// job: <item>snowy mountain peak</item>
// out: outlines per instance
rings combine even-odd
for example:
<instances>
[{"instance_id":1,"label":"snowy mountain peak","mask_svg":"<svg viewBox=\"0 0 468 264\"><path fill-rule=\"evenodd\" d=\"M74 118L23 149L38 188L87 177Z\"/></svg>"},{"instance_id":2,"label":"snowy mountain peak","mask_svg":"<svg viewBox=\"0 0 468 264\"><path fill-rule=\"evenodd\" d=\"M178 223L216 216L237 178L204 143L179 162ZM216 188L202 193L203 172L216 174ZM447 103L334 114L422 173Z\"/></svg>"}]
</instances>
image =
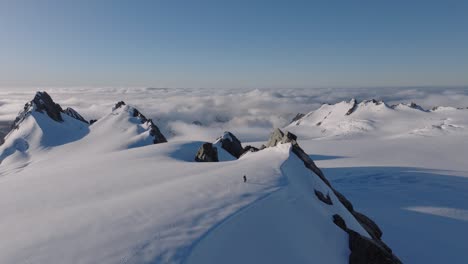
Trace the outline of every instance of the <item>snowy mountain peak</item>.
<instances>
[{"instance_id":1,"label":"snowy mountain peak","mask_svg":"<svg viewBox=\"0 0 468 264\"><path fill-rule=\"evenodd\" d=\"M82 138L89 133L88 123L79 113L71 108L64 110L59 104L55 103L48 93L44 92L37 92L32 100L25 104L24 108L15 119L12 126L12 130L6 135L4 144L0 148L0 163L9 158L10 162L23 161L28 160L35 152L41 152L45 149L72 142Z\"/></svg>"},{"instance_id":2,"label":"snowy mountain peak","mask_svg":"<svg viewBox=\"0 0 468 264\"><path fill-rule=\"evenodd\" d=\"M71 108L64 110L62 108L59 104L54 102L50 95L47 92L43 91L42 92L38 91L30 102L26 103L23 110L19 114L16 118L13 123L12 128L17 129L20 123L30 114L34 111L45 114L53 120L57 122L64 122L62 115L63 113L73 118L83 122L88 123L78 112Z\"/></svg>"},{"instance_id":3,"label":"snowy mountain peak","mask_svg":"<svg viewBox=\"0 0 468 264\"><path fill-rule=\"evenodd\" d=\"M41 112L45 111L49 117L58 122L63 122L63 117L62 119L61 113L64 112L60 105L54 102L48 93L44 91L45 92L37 92L34 98L30 103L34 106L36 111Z\"/></svg>"},{"instance_id":4,"label":"snowy mountain peak","mask_svg":"<svg viewBox=\"0 0 468 264\"><path fill-rule=\"evenodd\" d=\"M371 104L374 105L378 105L385 104L385 102L381 100L371 99L369 100L364 100L359 104L362 105L367 105Z\"/></svg>"},{"instance_id":5,"label":"snowy mountain peak","mask_svg":"<svg viewBox=\"0 0 468 264\"><path fill-rule=\"evenodd\" d=\"M446 135L447 133L462 134L467 133L468 122L465 112L452 107L440 107L434 108L430 111L426 110L421 106L413 102L409 103L401 103L390 106L383 101L373 99L369 100L365 100L358 103L354 98L349 101L344 101L334 104L324 104L316 110L310 112L298 120L288 125L287 128L303 137L310 138L343 137L347 138L366 135L382 137L396 137L433 136Z\"/></svg>"},{"instance_id":6,"label":"snowy mountain peak","mask_svg":"<svg viewBox=\"0 0 468 264\"><path fill-rule=\"evenodd\" d=\"M118 101L112 109L112 114L127 113L132 118L136 119L145 129L149 131L150 134L153 139L153 144L163 143L167 141L166 137L162 134L160 130L151 119L148 118L144 115L136 108L134 106L128 105L123 101Z\"/></svg>"},{"instance_id":7,"label":"snowy mountain peak","mask_svg":"<svg viewBox=\"0 0 468 264\"><path fill-rule=\"evenodd\" d=\"M414 102L409 102L411 103L401 103L394 105L391 106L392 109L401 109L408 108L417 110L425 112L427 112L427 110L422 107Z\"/></svg>"}]
</instances>

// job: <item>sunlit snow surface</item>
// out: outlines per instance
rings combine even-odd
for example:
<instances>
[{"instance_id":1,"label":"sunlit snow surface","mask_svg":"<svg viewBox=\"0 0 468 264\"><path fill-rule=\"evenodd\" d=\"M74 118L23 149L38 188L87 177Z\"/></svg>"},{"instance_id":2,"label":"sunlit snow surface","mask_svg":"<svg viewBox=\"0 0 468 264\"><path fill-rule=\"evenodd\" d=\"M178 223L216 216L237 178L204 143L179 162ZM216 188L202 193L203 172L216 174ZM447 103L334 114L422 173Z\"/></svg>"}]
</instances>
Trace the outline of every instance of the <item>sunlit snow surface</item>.
<instances>
[{"instance_id":1,"label":"sunlit snow surface","mask_svg":"<svg viewBox=\"0 0 468 264\"><path fill-rule=\"evenodd\" d=\"M226 130L233 132L243 143L258 146L266 141L273 126L286 127L297 112L308 113L319 108L322 102L335 103L355 97L359 99L385 99L388 104L414 101L426 108L441 105L449 106L428 113L406 107L391 109L367 107L345 118L333 106L330 122L317 127L314 119L308 125L292 125L287 128L298 134L299 143L311 156L336 188L347 196L358 210L375 219L384 232L383 239L405 263L464 263L468 257L468 220L468 156L467 137L468 111L456 108L466 107L467 89L335 90L249 90L125 89L46 89L57 103L74 108L86 118L100 118L99 122L88 128L67 118L60 129L37 113L36 120L42 120L40 125L29 119L2 148L15 146L0 166L0 233L5 239L0 240L0 263L276 263L311 263L347 263L347 235L330 222L332 212L347 213L338 207L331 209L318 202L309 187L327 188L318 182L311 182L300 162L291 157L287 146L247 154L239 160L216 163L196 163L192 160L202 141L212 142ZM134 105L157 124L168 137L169 143L148 146L146 130L124 115L110 115L112 107L120 99ZM34 95L32 91L0 91L0 121L10 121ZM245 173L249 177L246 185L241 179Z\"/></svg>"}]
</instances>

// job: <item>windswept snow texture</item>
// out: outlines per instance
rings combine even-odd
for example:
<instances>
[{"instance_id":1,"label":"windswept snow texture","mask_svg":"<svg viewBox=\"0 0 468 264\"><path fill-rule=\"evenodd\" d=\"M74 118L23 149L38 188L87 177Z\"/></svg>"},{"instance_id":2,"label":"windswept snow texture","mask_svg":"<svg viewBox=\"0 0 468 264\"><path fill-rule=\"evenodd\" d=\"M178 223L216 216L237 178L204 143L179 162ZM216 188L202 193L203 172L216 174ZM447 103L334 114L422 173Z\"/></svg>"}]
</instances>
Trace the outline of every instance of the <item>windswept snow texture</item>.
<instances>
[{"instance_id":1,"label":"windswept snow texture","mask_svg":"<svg viewBox=\"0 0 468 264\"><path fill-rule=\"evenodd\" d=\"M31 156L31 164L15 174L8 173L8 166L2 166L0 182L0 206L3 216L0 220L0 233L9 238L0 243L0 263L63 263L64 258L69 263L180 263L186 261L190 263L210 263L214 260L226 262L240 260L244 263L258 263L253 256L245 255L232 260L226 259L235 253L235 247L243 247L248 232L258 232L255 241L263 246L260 257L272 263L284 263L286 259L296 260L300 263L307 263L318 256L329 263L346 263L348 254L347 234L332 223L331 215L338 212L345 218L349 226L365 235L369 236L320 179L312 175L295 156L290 154L290 144L269 148L259 152L246 154L240 160L209 163L184 162L183 150L192 152L191 143L182 142L161 144L115 152L106 152L99 155L90 155L87 147L78 148L78 141L45 151L39 157ZM220 237L227 239L225 246L234 246L225 250L226 256L215 254L208 245ZM331 194L336 205L330 206L322 203L313 194L314 188ZM230 237L231 223L238 223L241 229L237 235ZM268 249L273 241L282 242L271 248L277 250L284 246L284 250L268 255ZM270 223L258 230L254 228L259 221L266 221ZM241 177L248 174L248 182L244 183ZM270 215L278 219L268 221ZM286 234L288 230L293 232L291 236Z\"/></svg>"}]
</instances>

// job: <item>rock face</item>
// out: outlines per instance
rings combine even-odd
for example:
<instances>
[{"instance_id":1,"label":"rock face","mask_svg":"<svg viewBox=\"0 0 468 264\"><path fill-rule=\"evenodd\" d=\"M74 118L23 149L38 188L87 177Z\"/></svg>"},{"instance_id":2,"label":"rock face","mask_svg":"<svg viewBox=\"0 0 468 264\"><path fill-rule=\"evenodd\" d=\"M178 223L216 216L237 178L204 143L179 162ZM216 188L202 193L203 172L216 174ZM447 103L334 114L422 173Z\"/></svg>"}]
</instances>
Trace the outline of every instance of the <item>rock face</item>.
<instances>
[{"instance_id":1,"label":"rock face","mask_svg":"<svg viewBox=\"0 0 468 264\"><path fill-rule=\"evenodd\" d=\"M299 120L306 115L302 113L297 113L295 117L294 117L290 123L293 123Z\"/></svg>"},{"instance_id":2,"label":"rock face","mask_svg":"<svg viewBox=\"0 0 468 264\"><path fill-rule=\"evenodd\" d=\"M259 149L253 146L249 145L245 146L247 147L244 147L242 155L243 155L249 152L255 152L259 151Z\"/></svg>"},{"instance_id":3,"label":"rock face","mask_svg":"<svg viewBox=\"0 0 468 264\"><path fill-rule=\"evenodd\" d=\"M17 129L20 123L33 111L47 114L51 119L57 122L63 122L62 114L65 114L71 117L86 123L88 123L78 112L71 108L68 108L64 111L61 106L53 101L49 94L45 92L37 92L33 100L25 104L23 110L16 118L13 123L11 127L13 129Z\"/></svg>"},{"instance_id":4,"label":"rock face","mask_svg":"<svg viewBox=\"0 0 468 264\"><path fill-rule=\"evenodd\" d=\"M244 153L244 150L239 139L230 132L225 131L223 136L217 139L214 144L220 144L222 148L235 157L238 158Z\"/></svg>"},{"instance_id":5,"label":"rock face","mask_svg":"<svg viewBox=\"0 0 468 264\"><path fill-rule=\"evenodd\" d=\"M350 115L357 109L358 105L357 101L353 98L350 102L352 103L352 107L349 109L345 115Z\"/></svg>"},{"instance_id":6,"label":"rock face","mask_svg":"<svg viewBox=\"0 0 468 264\"><path fill-rule=\"evenodd\" d=\"M326 196L321 192L317 190L314 190L314 192L318 199L322 201L324 203L329 204L327 205L332 205L333 203L328 193Z\"/></svg>"},{"instance_id":7,"label":"rock face","mask_svg":"<svg viewBox=\"0 0 468 264\"><path fill-rule=\"evenodd\" d=\"M402 263L392 252L390 248L381 240L382 232L378 225L367 216L354 210L352 203L343 195L334 189L324 175L322 171L318 168L310 157L302 149L297 142L297 137L293 134L289 132L284 133L279 129L275 129L272 133L266 147L273 147L280 143L291 143L291 151L304 162L304 165L318 176L325 184L329 186L343 206L347 209L370 235L372 239L367 238L348 228L343 218L337 214L333 215L332 221L339 227L349 234L349 247L351 251L348 263L355 264L361 263L392 264ZM331 197L327 194L326 196L318 190L314 190L315 194L319 200L326 204L332 205ZM373 103L381 103L376 101L370 101Z\"/></svg>"},{"instance_id":8,"label":"rock face","mask_svg":"<svg viewBox=\"0 0 468 264\"><path fill-rule=\"evenodd\" d=\"M31 103L35 105L36 109L35 110L39 112L41 112L45 111L49 117L58 122L62 122L63 120L61 114L62 113L64 112L60 105L55 103L49 95L45 92L37 92L34 98Z\"/></svg>"},{"instance_id":9,"label":"rock face","mask_svg":"<svg viewBox=\"0 0 468 264\"><path fill-rule=\"evenodd\" d=\"M318 168L310 157L305 152L299 145L296 140L297 140L297 136L289 132L288 131L285 135L280 129L276 128L270 136L270 139L266 145L266 147L271 147L275 146L279 143L291 143L292 147L292 152L298 156L304 163L307 168L311 170L324 181L327 185L331 187L330 183L325 177L322 171Z\"/></svg>"},{"instance_id":10,"label":"rock face","mask_svg":"<svg viewBox=\"0 0 468 264\"><path fill-rule=\"evenodd\" d=\"M217 148L211 143L204 143L199 149L196 155L195 160L195 161L200 162L219 162Z\"/></svg>"},{"instance_id":11,"label":"rock face","mask_svg":"<svg viewBox=\"0 0 468 264\"><path fill-rule=\"evenodd\" d=\"M151 119L146 118L140 111L135 108L132 107L128 109L133 112L131 112L132 116L140 120L141 124L148 124L150 127L150 135L153 136L153 142L154 144L163 143L167 142L167 140L160 130L154 123ZM120 101L114 106L113 110L126 106L126 104L124 101Z\"/></svg>"},{"instance_id":12,"label":"rock face","mask_svg":"<svg viewBox=\"0 0 468 264\"><path fill-rule=\"evenodd\" d=\"M71 117L72 117L85 123L88 123L88 121L86 121L77 111L76 112L73 108L69 107L65 109L64 113Z\"/></svg>"}]
</instances>

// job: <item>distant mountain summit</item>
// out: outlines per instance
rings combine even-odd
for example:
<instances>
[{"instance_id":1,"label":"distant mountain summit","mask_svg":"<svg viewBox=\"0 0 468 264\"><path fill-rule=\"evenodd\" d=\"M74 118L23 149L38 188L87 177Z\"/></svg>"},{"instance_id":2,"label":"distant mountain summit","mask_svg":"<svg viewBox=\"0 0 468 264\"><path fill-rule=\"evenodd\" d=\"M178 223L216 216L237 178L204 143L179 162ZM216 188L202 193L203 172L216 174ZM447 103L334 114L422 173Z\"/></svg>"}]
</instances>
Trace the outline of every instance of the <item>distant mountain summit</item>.
<instances>
[{"instance_id":1,"label":"distant mountain summit","mask_svg":"<svg viewBox=\"0 0 468 264\"><path fill-rule=\"evenodd\" d=\"M466 109L460 109L449 107L436 107L431 110L427 110L414 102L408 103L401 103L389 106L385 101L372 99L359 102L355 99L334 104L324 104L316 110L310 112L288 125L287 129L292 131L304 137L320 138L327 137L342 137L346 138L366 135L367 136L390 137L425 136L434 136L443 135L449 133L466 133L466 127L468 127L468 121Z\"/></svg>"},{"instance_id":2,"label":"distant mountain summit","mask_svg":"<svg viewBox=\"0 0 468 264\"><path fill-rule=\"evenodd\" d=\"M65 114L76 119L85 123L88 123L78 112L71 108L68 108L64 111L61 106L53 101L53 100L47 92L43 91L44 92L37 92L34 97L31 101L25 104L23 111L21 111L14 121L12 127L14 129L18 128L19 124L27 117L33 112L45 113L49 117L53 120L57 122L65 122L61 114Z\"/></svg>"},{"instance_id":3,"label":"distant mountain summit","mask_svg":"<svg viewBox=\"0 0 468 264\"><path fill-rule=\"evenodd\" d=\"M83 139L81 144L77 145L73 151L78 151L79 148L85 148L89 151L96 149L115 149L130 148L166 142L168 141L151 119L144 116L139 110L134 107L126 105L123 101L117 103L109 114L96 121L92 120L93 126L77 111L70 107L63 109L61 105L55 102L47 92L37 92L32 100L26 103L23 109L15 119L8 134L4 137L4 142L0 147L0 162L11 158L11 162L17 159L23 160L28 159L32 154L54 146L63 145Z\"/></svg>"},{"instance_id":4,"label":"distant mountain summit","mask_svg":"<svg viewBox=\"0 0 468 264\"><path fill-rule=\"evenodd\" d=\"M138 119L142 125L146 127L150 134L153 138L153 143L155 144L167 142L167 140L160 130L154 123L151 119L146 118L139 110L131 106L126 105L126 103L122 101L120 101L114 106L113 111L113 112L120 108L123 108L125 112L126 111L131 114L132 117Z\"/></svg>"}]
</instances>

